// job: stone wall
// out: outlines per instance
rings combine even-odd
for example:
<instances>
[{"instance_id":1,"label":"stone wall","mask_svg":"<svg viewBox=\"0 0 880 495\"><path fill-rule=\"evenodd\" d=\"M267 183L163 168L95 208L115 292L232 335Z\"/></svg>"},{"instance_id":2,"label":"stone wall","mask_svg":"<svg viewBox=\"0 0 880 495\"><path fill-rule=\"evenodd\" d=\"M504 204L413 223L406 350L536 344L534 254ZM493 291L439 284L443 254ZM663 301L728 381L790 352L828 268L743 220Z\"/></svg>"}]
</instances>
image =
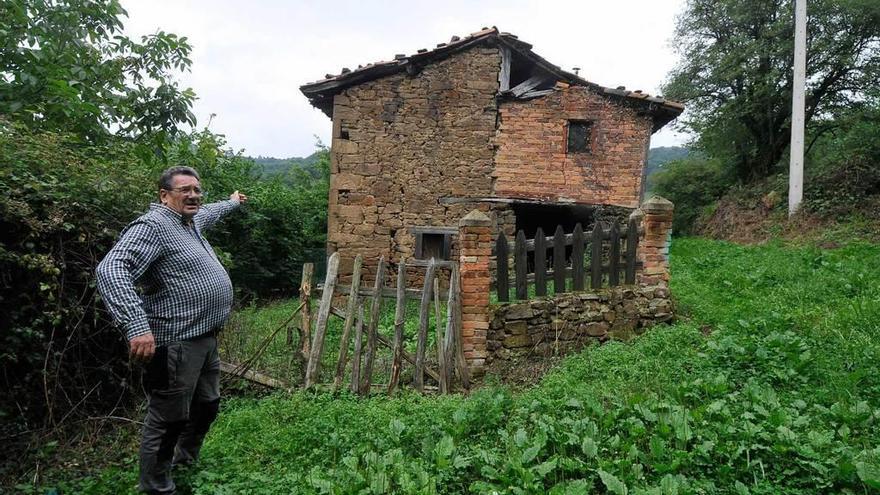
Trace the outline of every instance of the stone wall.
<instances>
[{"instance_id":1,"label":"stone wall","mask_svg":"<svg viewBox=\"0 0 880 495\"><path fill-rule=\"evenodd\" d=\"M612 338L625 340L642 333L648 328L658 323L670 321L673 316L673 306L668 288L647 286L620 286L597 291L573 293L515 303L491 306L487 346L486 366L494 361L529 355L550 356L575 351L592 342L602 342Z\"/></svg>"},{"instance_id":2,"label":"stone wall","mask_svg":"<svg viewBox=\"0 0 880 495\"><path fill-rule=\"evenodd\" d=\"M498 88L497 76L501 56L497 48L475 47L431 64L415 75L400 73L363 83L338 94L334 100L330 190L328 220L328 252L341 250L348 261L361 253L367 261L383 256L393 263L403 260L410 264L414 251L414 237L408 228L416 226L458 227L458 221L475 207L493 215L491 205L470 203L440 204L438 197L488 197L491 193L497 104L495 98ZM350 266L340 266L341 274L350 273ZM457 244L454 239L452 259L457 257ZM364 265L376 266L374 261Z\"/></svg>"},{"instance_id":3,"label":"stone wall","mask_svg":"<svg viewBox=\"0 0 880 495\"><path fill-rule=\"evenodd\" d=\"M651 119L622 103L596 93L588 88L578 86L566 88L546 96L526 101L506 101L499 106L500 124L496 141L498 149L495 159L495 195L501 197L535 199L550 201L570 201L586 204L602 204L636 208L640 200L643 170L645 165L652 125ZM590 153L567 153L567 124L569 120L583 120L593 122Z\"/></svg>"}]
</instances>

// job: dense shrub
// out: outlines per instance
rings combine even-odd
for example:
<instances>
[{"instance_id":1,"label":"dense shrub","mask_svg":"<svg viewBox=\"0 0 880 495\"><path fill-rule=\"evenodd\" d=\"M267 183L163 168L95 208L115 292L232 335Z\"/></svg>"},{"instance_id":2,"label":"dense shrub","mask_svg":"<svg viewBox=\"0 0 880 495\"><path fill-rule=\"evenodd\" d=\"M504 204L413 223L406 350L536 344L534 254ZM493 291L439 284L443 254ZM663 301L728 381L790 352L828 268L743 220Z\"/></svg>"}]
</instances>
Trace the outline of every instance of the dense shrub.
<instances>
[{"instance_id":1,"label":"dense shrub","mask_svg":"<svg viewBox=\"0 0 880 495\"><path fill-rule=\"evenodd\" d=\"M10 431L39 427L113 407L130 394L134 377L127 365L122 335L113 329L94 289L94 268L111 246L122 227L145 211L156 196L156 178L169 163L191 165L202 171L209 201L226 198L236 188L248 193L252 200L208 236L229 268L234 283L241 292L258 295L294 292L303 260L322 246L326 220L327 174L287 185L277 180L262 181L252 178L253 162L224 149L224 140L206 131L183 137L168 145L167 161L148 156L141 145L117 138L100 145L85 145L78 136L29 130L21 125L0 120L0 230L5 234L0 241L0 342L0 372L4 392L0 398L1 435Z\"/></svg>"},{"instance_id":2,"label":"dense shrub","mask_svg":"<svg viewBox=\"0 0 880 495\"><path fill-rule=\"evenodd\" d=\"M733 181L717 161L707 159L700 155L692 154L687 158L666 164L662 170L652 175L651 190L673 202L675 206L675 213L673 221L673 232L680 235L692 232L696 220L729 188Z\"/></svg>"}]
</instances>

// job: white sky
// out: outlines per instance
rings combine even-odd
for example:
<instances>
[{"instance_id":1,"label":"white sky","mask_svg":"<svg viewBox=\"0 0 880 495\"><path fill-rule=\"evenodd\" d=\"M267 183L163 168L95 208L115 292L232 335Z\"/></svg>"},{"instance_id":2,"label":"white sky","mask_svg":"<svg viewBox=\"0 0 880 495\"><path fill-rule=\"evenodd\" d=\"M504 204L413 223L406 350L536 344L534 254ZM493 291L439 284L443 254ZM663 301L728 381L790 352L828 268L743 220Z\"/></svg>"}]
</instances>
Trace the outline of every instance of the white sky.
<instances>
[{"instance_id":1,"label":"white sky","mask_svg":"<svg viewBox=\"0 0 880 495\"><path fill-rule=\"evenodd\" d=\"M329 145L332 121L308 103L298 86L322 79L326 73L338 74L343 68L392 58L397 53L413 54L419 48L431 48L455 35L463 36L493 25L533 45L534 52L565 69L581 67L580 75L598 84L656 93L676 59L671 46L675 18L683 8L685 0L567 0L547 1L509 0L473 1L453 0L429 2L418 0L405 1L217 0L121 0L130 17L125 22L127 35L138 36L162 30L187 37L192 45L193 71L180 77L182 85L192 87L199 98L193 107L201 128L214 113L211 130L226 135L230 146L247 154L278 157L305 156L315 151L316 137ZM684 143L686 137L665 129L652 136L652 147Z\"/></svg>"}]
</instances>

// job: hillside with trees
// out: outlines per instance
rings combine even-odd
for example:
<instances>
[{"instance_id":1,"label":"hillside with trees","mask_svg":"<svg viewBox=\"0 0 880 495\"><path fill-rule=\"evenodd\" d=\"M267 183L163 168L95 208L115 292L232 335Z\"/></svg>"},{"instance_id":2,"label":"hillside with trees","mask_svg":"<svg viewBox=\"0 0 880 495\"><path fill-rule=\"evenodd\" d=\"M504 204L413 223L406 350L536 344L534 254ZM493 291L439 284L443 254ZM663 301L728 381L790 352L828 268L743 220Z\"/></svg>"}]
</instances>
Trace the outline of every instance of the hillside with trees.
<instances>
[{"instance_id":1,"label":"hillside with trees","mask_svg":"<svg viewBox=\"0 0 880 495\"><path fill-rule=\"evenodd\" d=\"M724 230L722 226L749 217L744 227L770 232L774 225L785 224L783 212L787 193L787 155L791 132L793 33L792 0L716 1L692 0L677 24L674 46L678 47L680 59L663 88L664 96L684 102L688 107L677 126L697 137L692 146L700 155L680 162L655 178L656 190L677 204L677 232L714 232L734 239L743 229ZM870 0L819 0L810 2L807 47L806 130L806 158L803 214L817 222L849 215L873 217L879 189L876 177L880 176L880 89L880 4Z\"/></svg>"}]
</instances>

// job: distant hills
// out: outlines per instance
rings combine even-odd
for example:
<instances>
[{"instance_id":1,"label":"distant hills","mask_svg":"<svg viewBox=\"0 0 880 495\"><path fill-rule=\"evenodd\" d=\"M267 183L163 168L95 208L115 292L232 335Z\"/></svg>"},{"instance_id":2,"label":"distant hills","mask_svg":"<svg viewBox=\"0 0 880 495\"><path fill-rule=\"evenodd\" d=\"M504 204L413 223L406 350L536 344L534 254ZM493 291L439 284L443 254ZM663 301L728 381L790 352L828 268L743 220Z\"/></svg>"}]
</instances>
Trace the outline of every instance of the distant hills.
<instances>
[{"instance_id":1,"label":"distant hills","mask_svg":"<svg viewBox=\"0 0 880 495\"><path fill-rule=\"evenodd\" d=\"M257 164L257 170L262 177L271 177L285 174L296 168L300 168L314 175L314 164L319 160L319 151L305 157L276 158L259 156L251 159ZM648 176L661 169L663 165L671 161L687 157L690 153L687 148L675 146L665 147L650 148L648 154L646 175Z\"/></svg>"},{"instance_id":2,"label":"distant hills","mask_svg":"<svg viewBox=\"0 0 880 495\"><path fill-rule=\"evenodd\" d=\"M319 158L319 152L316 152L306 157L300 157L280 158L257 156L259 157L250 157L257 165L257 170L262 177L269 177L289 174L287 173L296 168L304 169L313 175L313 167Z\"/></svg>"},{"instance_id":3,"label":"distant hills","mask_svg":"<svg viewBox=\"0 0 880 495\"><path fill-rule=\"evenodd\" d=\"M662 168L666 163L687 157L690 153L689 148L674 146L668 147L658 147L649 149L647 160L646 176L649 176Z\"/></svg>"}]
</instances>

